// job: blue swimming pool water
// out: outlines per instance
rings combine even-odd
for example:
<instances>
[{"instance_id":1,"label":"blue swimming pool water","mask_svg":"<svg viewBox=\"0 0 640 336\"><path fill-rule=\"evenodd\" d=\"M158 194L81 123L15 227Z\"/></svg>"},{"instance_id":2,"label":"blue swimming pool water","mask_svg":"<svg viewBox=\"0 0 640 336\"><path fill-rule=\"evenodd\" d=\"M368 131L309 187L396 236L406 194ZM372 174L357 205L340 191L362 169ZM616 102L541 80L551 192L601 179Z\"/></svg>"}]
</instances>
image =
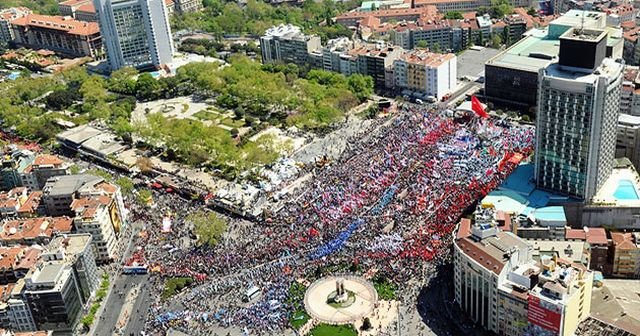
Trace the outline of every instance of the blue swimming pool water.
<instances>
[{"instance_id":1,"label":"blue swimming pool water","mask_svg":"<svg viewBox=\"0 0 640 336\"><path fill-rule=\"evenodd\" d=\"M19 76L20 78L20 72L13 72L6 76L10 80L14 80L18 78Z\"/></svg>"},{"instance_id":2,"label":"blue swimming pool water","mask_svg":"<svg viewBox=\"0 0 640 336\"><path fill-rule=\"evenodd\" d=\"M628 180L620 180L618 186L613 195L617 200L636 200L640 199L632 181Z\"/></svg>"}]
</instances>

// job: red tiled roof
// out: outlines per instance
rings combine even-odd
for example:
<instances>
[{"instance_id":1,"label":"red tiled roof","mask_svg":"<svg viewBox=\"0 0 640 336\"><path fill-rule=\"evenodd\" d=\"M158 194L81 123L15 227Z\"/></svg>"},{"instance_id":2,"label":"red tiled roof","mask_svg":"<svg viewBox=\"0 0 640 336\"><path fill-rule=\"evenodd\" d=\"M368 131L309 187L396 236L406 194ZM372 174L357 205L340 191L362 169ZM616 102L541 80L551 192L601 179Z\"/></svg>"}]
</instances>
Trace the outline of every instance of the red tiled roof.
<instances>
[{"instance_id":1,"label":"red tiled roof","mask_svg":"<svg viewBox=\"0 0 640 336\"><path fill-rule=\"evenodd\" d=\"M465 237L466 238L457 239L456 243L464 252L468 256L479 264L486 269L498 275L499 275L505 265L502 261L495 258L488 253L484 251L480 248L472 241Z\"/></svg>"},{"instance_id":2,"label":"red tiled roof","mask_svg":"<svg viewBox=\"0 0 640 336\"><path fill-rule=\"evenodd\" d=\"M27 249L24 254L20 259L15 267L15 269L30 269L35 266L40 256L42 251L38 248L30 247L32 248Z\"/></svg>"},{"instance_id":3,"label":"red tiled roof","mask_svg":"<svg viewBox=\"0 0 640 336\"><path fill-rule=\"evenodd\" d=\"M10 23L13 25L29 27L37 27L58 30L67 32L68 34L85 36L99 33L99 27L97 22L88 22L76 20L70 17L41 15L35 14L30 14L28 15L14 20Z\"/></svg>"},{"instance_id":4,"label":"red tiled roof","mask_svg":"<svg viewBox=\"0 0 640 336\"><path fill-rule=\"evenodd\" d=\"M41 154L36 157L33 164L34 166L47 165L60 165L64 163L64 161L57 156L48 154Z\"/></svg>"},{"instance_id":5,"label":"red tiled roof","mask_svg":"<svg viewBox=\"0 0 640 336\"><path fill-rule=\"evenodd\" d=\"M88 3L83 5L82 5L77 8L76 11L77 12L94 13L95 15L96 11L95 6L94 7L93 3Z\"/></svg>"},{"instance_id":6,"label":"red tiled roof","mask_svg":"<svg viewBox=\"0 0 640 336\"><path fill-rule=\"evenodd\" d=\"M5 222L2 226L2 230L0 233L0 240L7 241L29 240L41 237L52 237L54 232L67 233L71 231L72 223L72 219L68 217L40 217L38 218L23 219L17 220L12 220Z\"/></svg>"},{"instance_id":7,"label":"red tiled roof","mask_svg":"<svg viewBox=\"0 0 640 336\"><path fill-rule=\"evenodd\" d=\"M576 229L566 228L565 231L565 239L574 239L585 240L586 238L585 231L581 229Z\"/></svg>"},{"instance_id":8,"label":"red tiled roof","mask_svg":"<svg viewBox=\"0 0 640 336\"><path fill-rule=\"evenodd\" d=\"M467 218L462 218L460 222L459 229L456 236L457 239L469 237L471 234L471 220Z\"/></svg>"},{"instance_id":9,"label":"red tiled roof","mask_svg":"<svg viewBox=\"0 0 640 336\"><path fill-rule=\"evenodd\" d=\"M42 192L40 191L33 191L28 197L24 204L18 209L18 213L35 213L35 212L39 205L41 200Z\"/></svg>"},{"instance_id":10,"label":"red tiled roof","mask_svg":"<svg viewBox=\"0 0 640 336\"><path fill-rule=\"evenodd\" d=\"M594 245L594 244L603 245L607 245L608 241L606 236L606 232L604 228L592 228L590 227L586 233L586 238L588 243Z\"/></svg>"},{"instance_id":11,"label":"red tiled roof","mask_svg":"<svg viewBox=\"0 0 640 336\"><path fill-rule=\"evenodd\" d=\"M626 233L612 232L611 237L614 243L614 245L616 249L628 250L639 249L633 241L633 237L631 233Z\"/></svg>"},{"instance_id":12,"label":"red tiled roof","mask_svg":"<svg viewBox=\"0 0 640 336\"><path fill-rule=\"evenodd\" d=\"M68 0L66 1L60 2L59 5L68 6L75 6L80 5L91 1L89 0Z\"/></svg>"}]
</instances>

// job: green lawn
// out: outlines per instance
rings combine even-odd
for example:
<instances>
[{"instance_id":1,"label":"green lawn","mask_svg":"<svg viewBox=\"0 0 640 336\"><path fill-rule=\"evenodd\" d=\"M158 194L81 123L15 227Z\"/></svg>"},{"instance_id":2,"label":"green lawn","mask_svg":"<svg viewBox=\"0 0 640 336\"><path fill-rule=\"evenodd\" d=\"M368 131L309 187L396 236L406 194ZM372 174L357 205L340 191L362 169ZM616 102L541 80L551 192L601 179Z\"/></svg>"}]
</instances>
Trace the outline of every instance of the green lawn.
<instances>
[{"instance_id":1,"label":"green lawn","mask_svg":"<svg viewBox=\"0 0 640 336\"><path fill-rule=\"evenodd\" d=\"M306 324L310 317L304 310L297 310L291 315L290 322L291 326L295 329L299 329L301 327L305 324Z\"/></svg>"},{"instance_id":2,"label":"green lawn","mask_svg":"<svg viewBox=\"0 0 640 336\"><path fill-rule=\"evenodd\" d=\"M337 326L326 324L319 324L310 331L310 335L315 336L357 336L358 332L354 328L352 325L341 325Z\"/></svg>"},{"instance_id":3,"label":"green lawn","mask_svg":"<svg viewBox=\"0 0 640 336\"><path fill-rule=\"evenodd\" d=\"M204 110L202 110L192 115L194 117L201 120L209 120L214 121L219 119L222 117L217 113L213 112Z\"/></svg>"},{"instance_id":4,"label":"green lawn","mask_svg":"<svg viewBox=\"0 0 640 336\"><path fill-rule=\"evenodd\" d=\"M396 297L396 286L392 283L385 279L374 279L374 287L378 294L379 300L394 300Z\"/></svg>"},{"instance_id":5,"label":"green lawn","mask_svg":"<svg viewBox=\"0 0 640 336\"><path fill-rule=\"evenodd\" d=\"M224 119L219 122L223 125L225 125L234 128L238 128L244 126L245 122L244 120L236 120L228 118L226 118Z\"/></svg>"}]
</instances>

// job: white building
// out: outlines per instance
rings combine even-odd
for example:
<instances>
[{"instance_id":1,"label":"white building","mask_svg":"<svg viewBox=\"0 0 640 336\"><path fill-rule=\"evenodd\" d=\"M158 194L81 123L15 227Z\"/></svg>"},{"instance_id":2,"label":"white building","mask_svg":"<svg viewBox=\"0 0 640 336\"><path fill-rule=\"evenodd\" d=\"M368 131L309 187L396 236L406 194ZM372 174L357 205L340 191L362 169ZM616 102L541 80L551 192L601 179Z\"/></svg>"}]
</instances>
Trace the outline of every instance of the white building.
<instances>
[{"instance_id":1,"label":"white building","mask_svg":"<svg viewBox=\"0 0 640 336\"><path fill-rule=\"evenodd\" d=\"M151 68L172 62L172 58L174 50L167 9L164 0L93 0L98 15L103 42L107 52L107 57L112 71L125 66L132 66L138 68Z\"/></svg>"},{"instance_id":2,"label":"white building","mask_svg":"<svg viewBox=\"0 0 640 336\"><path fill-rule=\"evenodd\" d=\"M74 276L78 285L81 296L81 300L83 304L87 303L90 297L94 294L99 285L100 278L98 274L98 269L95 260L94 248L92 242L93 239L91 234L86 233L82 234L70 234L60 235L54 238L46 247L41 256L41 260L52 263L59 263L69 265L74 269Z\"/></svg>"},{"instance_id":3,"label":"white building","mask_svg":"<svg viewBox=\"0 0 640 336\"><path fill-rule=\"evenodd\" d=\"M293 63L304 67L309 61L309 54L322 49L321 40L319 36L313 35L305 35L299 27L288 24L283 24L269 28L260 39L260 44L263 64L267 64L276 62Z\"/></svg>"},{"instance_id":4,"label":"white building","mask_svg":"<svg viewBox=\"0 0 640 336\"><path fill-rule=\"evenodd\" d=\"M590 312L593 275L583 264L560 258L555 250L548 251L534 250L532 246L510 232L504 232L498 227L497 212L490 208L479 208L476 212L473 226L470 219L462 219L454 243L454 279L455 301L471 319L484 329L499 335L522 336L528 335L563 336L574 335L579 323L588 317Z\"/></svg>"},{"instance_id":5,"label":"white building","mask_svg":"<svg viewBox=\"0 0 640 336\"><path fill-rule=\"evenodd\" d=\"M454 281L455 301L472 320L487 330L497 333L499 329L498 310L498 286L506 280L509 272L517 266L524 264L531 260L531 251L529 246L521 239L512 233L500 231L491 214L477 213L473 227L469 219L463 219L458 233L454 243Z\"/></svg>"},{"instance_id":6,"label":"white building","mask_svg":"<svg viewBox=\"0 0 640 336\"><path fill-rule=\"evenodd\" d=\"M626 114L620 114L618 120L617 131L616 154L616 158L627 158L632 162L635 167L640 167L640 116L634 116Z\"/></svg>"},{"instance_id":7,"label":"white building","mask_svg":"<svg viewBox=\"0 0 640 336\"><path fill-rule=\"evenodd\" d=\"M610 58L605 58L606 53L607 33L603 30L579 30L571 28L560 37L560 55L558 63L554 63L540 70L538 84L538 115L536 127L536 184L540 188L583 199L590 199L609 177L613 167L616 142L616 127L619 110L620 93L623 76L623 65Z\"/></svg>"},{"instance_id":8,"label":"white building","mask_svg":"<svg viewBox=\"0 0 640 336\"><path fill-rule=\"evenodd\" d=\"M455 90L457 75L457 58L455 54L442 54L432 53L426 50L420 49L414 49L401 55L399 59L395 60L393 65L396 90L407 90L425 97L430 96L434 97L439 100L447 94Z\"/></svg>"}]
</instances>

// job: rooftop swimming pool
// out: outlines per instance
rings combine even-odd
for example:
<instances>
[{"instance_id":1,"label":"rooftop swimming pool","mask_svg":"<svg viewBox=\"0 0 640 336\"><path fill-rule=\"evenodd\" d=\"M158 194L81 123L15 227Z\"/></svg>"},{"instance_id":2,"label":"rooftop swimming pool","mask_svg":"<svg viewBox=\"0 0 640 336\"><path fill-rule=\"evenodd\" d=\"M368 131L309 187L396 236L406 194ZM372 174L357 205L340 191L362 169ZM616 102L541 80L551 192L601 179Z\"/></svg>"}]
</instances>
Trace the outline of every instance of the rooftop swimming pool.
<instances>
[{"instance_id":1,"label":"rooftop swimming pool","mask_svg":"<svg viewBox=\"0 0 640 336\"><path fill-rule=\"evenodd\" d=\"M614 198L617 200L636 200L640 199L632 181L624 179L619 181L618 186L613 194Z\"/></svg>"}]
</instances>

